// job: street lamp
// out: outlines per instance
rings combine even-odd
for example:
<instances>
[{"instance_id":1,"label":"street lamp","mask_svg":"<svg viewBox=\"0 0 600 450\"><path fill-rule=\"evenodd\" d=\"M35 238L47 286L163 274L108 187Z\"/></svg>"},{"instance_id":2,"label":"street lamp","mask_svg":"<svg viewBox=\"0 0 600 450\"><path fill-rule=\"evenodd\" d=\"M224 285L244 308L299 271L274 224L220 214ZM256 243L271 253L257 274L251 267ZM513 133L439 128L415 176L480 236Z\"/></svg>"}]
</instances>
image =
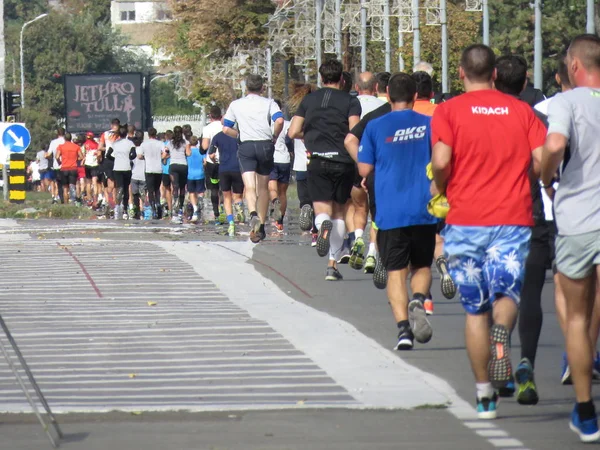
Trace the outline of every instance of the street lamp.
<instances>
[{"instance_id":1,"label":"street lamp","mask_svg":"<svg viewBox=\"0 0 600 450\"><path fill-rule=\"evenodd\" d=\"M34 22L43 18L49 15L45 13L40 15L34 19L23 24L20 34L20 60L21 82L21 108L24 109L25 107L25 85L24 66L23 43L24 32L26 27Z\"/></svg>"}]
</instances>

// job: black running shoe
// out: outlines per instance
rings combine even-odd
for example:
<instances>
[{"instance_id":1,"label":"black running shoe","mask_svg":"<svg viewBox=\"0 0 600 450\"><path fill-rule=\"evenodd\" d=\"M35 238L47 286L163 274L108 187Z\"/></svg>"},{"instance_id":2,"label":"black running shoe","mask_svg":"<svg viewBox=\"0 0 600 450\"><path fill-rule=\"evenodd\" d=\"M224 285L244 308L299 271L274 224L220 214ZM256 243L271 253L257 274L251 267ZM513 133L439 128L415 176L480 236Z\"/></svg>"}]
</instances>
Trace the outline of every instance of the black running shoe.
<instances>
[{"instance_id":1,"label":"black running shoe","mask_svg":"<svg viewBox=\"0 0 600 450\"><path fill-rule=\"evenodd\" d=\"M400 328L398 336L398 341L393 350L412 350L414 345L413 340L414 342L414 337L410 327L405 325Z\"/></svg>"},{"instance_id":2,"label":"black running shoe","mask_svg":"<svg viewBox=\"0 0 600 450\"><path fill-rule=\"evenodd\" d=\"M495 389L499 389L505 387L513 378L512 368L510 356L509 333L505 326L494 324L490 330L491 357L488 370L490 381Z\"/></svg>"},{"instance_id":3,"label":"black running shoe","mask_svg":"<svg viewBox=\"0 0 600 450\"><path fill-rule=\"evenodd\" d=\"M456 286L453 280L448 271L446 258L443 256L437 257L436 264L437 268L440 275L441 287L442 294L448 299L452 299L455 297L457 290Z\"/></svg>"},{"instance_id":4,"label":"black running shoe","mask_svg":"<svg viewBox=\"0 0 600 450\"><path fill-rule=\"evenodd\" d=\"M382 260L378 255L376 262L375 269L373 275L373 282L376 288L381 289L386 289L387 285L387 281L388 277L386 268L384 266Z\"/></svg>"},{"instance_id":5,"label":"black running shoe","mask_svg":"<svg viewBox=\"0 0 600 450\"><path fill-rule=\"evenodd\" d=\"M265 234L260 232L260 219L256 215L252 217L251 216L250 223L250 239L252 243L259 243L265 236L263 235Z\"/></svg>"},{"instance_id":6,"label":"black running shoe","mask_svg":"<svg viewBox=\"0 0 600 450\"><path fill-rule=\"evenodd\" d=\"M327 220L322 223L317 240L317 244L316 246L318 255L321 257L324 257L329 254L330 246L330 237L333 226L332 221Z\"/></svg>"},{"instance_id":7,"label":"black running shoe","mask_svg":"<svg viewBox=\"0 0 600 450\"><path fill-rule=\"evenodd\" d=\"M343 277L336 267L328 267L326 273L326 281L339 281L343 280Z\"/></svg>"},{"instance_id":8,"label":"black running shoe","mask_svg":"<svg viewBox=\"0 0 600 450\"><path fill-rule=\"evenodd\" d=\"M299 221L300 228L304 231L308 231L312 229L313 225L314 215L313 207L309 204L305 204L301 209Z\"/></svg>"}]
</instances>

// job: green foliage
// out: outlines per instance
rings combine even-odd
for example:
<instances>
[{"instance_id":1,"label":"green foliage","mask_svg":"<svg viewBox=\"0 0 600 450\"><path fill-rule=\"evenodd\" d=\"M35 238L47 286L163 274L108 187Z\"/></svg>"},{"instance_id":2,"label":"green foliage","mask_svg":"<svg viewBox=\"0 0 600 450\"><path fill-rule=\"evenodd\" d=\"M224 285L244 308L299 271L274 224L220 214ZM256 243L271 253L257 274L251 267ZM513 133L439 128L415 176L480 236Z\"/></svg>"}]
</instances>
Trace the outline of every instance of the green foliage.
<instances>
[{"instance_id":1,"label":"green foliage","mask_svg":"<svg viewBox=\"0 0 600 450\"><path fill-rule=\"evenodd\" d=\"M175 84L171 81L155 80L151 85L151 91L152 115L165 116L185 114L197 114L201 111L199 108L195 107L192 101L184 99L179 99L175 91Z\"/></svg>"}]
</instances>

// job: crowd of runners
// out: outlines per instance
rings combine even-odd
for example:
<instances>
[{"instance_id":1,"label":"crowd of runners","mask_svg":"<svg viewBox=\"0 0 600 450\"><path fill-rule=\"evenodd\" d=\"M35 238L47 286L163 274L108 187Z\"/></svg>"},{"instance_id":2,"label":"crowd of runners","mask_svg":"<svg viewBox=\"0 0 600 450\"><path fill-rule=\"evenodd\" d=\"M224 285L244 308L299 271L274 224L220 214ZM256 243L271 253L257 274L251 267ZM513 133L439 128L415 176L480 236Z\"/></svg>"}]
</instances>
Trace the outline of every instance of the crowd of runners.
<instances>
[{"instance_id":1,"label":"crowd of runners","mask_svg":"<svg viewBox=\"0 0 600 450\"><path fill-rule=\"evenodd\" d=\"M386 290L398 331L397 350L412 350L415 341L424 344L432 339L432 268L435 261L444 297L459 296L466 313L465 340L476 384L477 411L481 419L495 419L498 396L516 396L519 404L537 405L539 398L533 375L542 323L541 294L547 270L554 269L556 312L567 343L560 383L574 385L577 400L569 426L586 442L600 439L591 389L592 378L600 376L600 357L595 348L600 328L600 309L594 308L600 264L600 102L600 38L588 34L575 38L564 54L556 57L556 81L562 93L548 99L528 84L528 67L523 57L508 55L497 58L489 47L475 44L462 52L459 74L465 93L454 97L434 94L430 64L420 63L413 74L361 73L354 83L339 61L329 59L319 67L321 89L298 83L285 105L263 96L263 79L253 74L246 79L247 95L230 103L223 117L218 106L210 109L210 121L198 138L187 125L161 135L151 128L146 135L116 120L97 140L92 133L77 139L61 129L48 149L37 154L43 187L52 191L55 201L84 202L108 216L113 212L115 218L169 218L176 223L201 221L205 194L208 190L215 220L228 225L228 235L235 236L237 223L249 222L251 242L263 241L270 217L282 232L287 208L287 188L293 171L297 184L301 230L311 234L316 253L327 260L326 281L341 281L340 263L373 274L374 286ZM520 332L521 358L515 370L511 363L510 341L514 327Z\"/></svg>"}]
</instances>

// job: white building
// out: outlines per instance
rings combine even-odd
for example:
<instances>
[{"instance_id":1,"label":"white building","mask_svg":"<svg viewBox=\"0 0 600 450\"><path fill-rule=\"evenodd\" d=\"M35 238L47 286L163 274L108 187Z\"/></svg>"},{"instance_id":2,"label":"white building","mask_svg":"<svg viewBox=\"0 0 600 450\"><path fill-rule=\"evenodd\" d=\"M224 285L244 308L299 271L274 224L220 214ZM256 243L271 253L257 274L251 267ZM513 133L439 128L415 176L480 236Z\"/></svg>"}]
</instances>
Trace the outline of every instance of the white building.
<instances>
[{"instance_id":1,"label":"white building","mask_svg":"<svg viewBox=\"0 0 600 450\"><path fill-rule=\"evenodd\" d=\"M155 49L151 46L155 38L161 31L162 24L173 19L168 4L166 0L111 0L111 20L112 26L126 36L131 49L137 51L142 51L152 58L154 65L158 67L166 59L163 52Z\"/></svg>"}]
</instances>

